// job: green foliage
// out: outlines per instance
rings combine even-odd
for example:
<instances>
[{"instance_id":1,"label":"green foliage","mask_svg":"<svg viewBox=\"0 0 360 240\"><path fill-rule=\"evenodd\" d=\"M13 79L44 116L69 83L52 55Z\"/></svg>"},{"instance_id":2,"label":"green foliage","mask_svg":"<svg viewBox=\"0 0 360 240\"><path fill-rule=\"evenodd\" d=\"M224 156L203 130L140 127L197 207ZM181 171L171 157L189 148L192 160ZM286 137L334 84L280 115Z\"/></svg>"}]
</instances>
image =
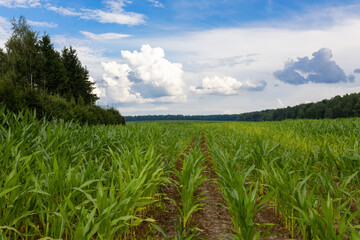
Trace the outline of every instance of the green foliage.
<instances>
[{"instance_id":1,"label":"green foliage","mask_svg":"<svg viewBox=\"0 0 360 240\"><path fill-rule=\"evenodd\" d=\"M341 97L337 96L329 100L323 100L319 102L315 103L303 104L292 107L283 108L271 110L266 110L254 112L245 113L238 115L237 121L276 121L288 119L322 119L326 118L330 119L339 118L343 118L360 117L360 93L354 93L352 94L347 94Z\"/></svg>"},{"instance_id":2,"label":"green foliage","mask_svg":"<svg viewBox=\"0 0 360 240\"><path fill-rule=\"evenodd\" d=\"M44 90L48 93L53 94L58 94L61 96L65 97L67 92L69 91L68 86L69 88L69 79L67 75L67 71L62 61L60 53L55 50L49 35L45 34L39 42L40 48L40 53L42 62L41 67L42 67L40 79L38 81L38 88Z\"/></svg>"},{"instance_id":3,"label":"green foliage","mask_svg":"<svg viewBox=\"0 0 360 240\"><path fill-rule=\"evenodd\" d=\"M40 74L41 58L39 51L38 34L30 29L30 27L28 26L24 17L20 17L17 22L15 17L12 22L12 28L13 32L9 40L5 43L8 63L9 68L6 70L13 72L14 76L13 80L14 84L18 85L23 89L33 89L36 84Z\"/></svg>"},{"instance_id":4,"label":"green foliage","mask_svg":"<svg viewBox=\"0 0 360 240\"><path fill-rule=\"evenodd\" d=\"M45 119L38 120L39 109L50 106L60 110L72 103L71 119L76 115L94 119L98 116L105 117L105 113L98 114L90 105L79 106L75 102L71 103L60 97L38 94L30 91L22 93L23 98L31 98L36 107L37 111L22 111L17 114L6 111L4 106L0 110L0 237L6 239L125 239L137 237L134 231L145 222L154 223L148 211L151 205L165 198L160 188L164 183L174 184L169 175L175 172L180 200L177 204L180 216L175 224L175 235L171 239L190 239L198 237L199 229L192 225L191 219L206 203L199 187L206 180L204 176L208 166L199 148L200 139L193 141L192 150L182 155L192 138L204 131L212 159L206 158L215 165L216 179L224 199L223 205L231 215L233 234L224 237L235 239L257 239L266 238L272 230L271 225L275 222L291 235L291 239L359 239L359 219L360 149L359 145L360 119L289 120L278 122L244 123L182 122L171 123L167 122L131 123L126 126L98 126L80 125L72 121L55 120L50 122ZM263 212L277 216L276 221L262 224L257 217ZM182 167L174 168L179 156L185 156L181 159ZM160 227L153 225L156 229L169 239Z\"/></svg>"},{"instance_id":5,"label":"green foliage","mask_svg":"<svg viewBox=\"0 0 360 240\"><path fill-rule=\"evenodd\" d=\"M84 67L82 65L76 54L76 50L71 47L67 48L65 47L62 51L61 55L63 66L65 67L66 71L67 78L69 79L68 83L66 87L67 91L66 90L65 96L69 101L72 96L79 102L81 97L84 104L89 105L93 105L98 98L95 94L92 94L93 86L95 84L89 81L89 77L88 70Z\"/></svg>"},{"instance_id":6,"label":"green foliage","mask_svg":"<svg viewBox=\"0 0 360 240\"><path fill-rule=\"evenodd\" d=\"M59 96L48 95L44 91L32 90L28 90L24 92L20 91L16 91L16 88L10 85L1 85L0 81L0 99L2 99L0 106L5 106L10 110L16 113L21 109L33 109L37 111L36 117L40 119L45 117L49 120L56 119L62 119L68 121L74 121L82 124L87 123L93 125L100 124L111 125L120 124L125 125L124 117L114 108L105 109L95 105L79 105L71 103Z\"/></svg>"},{"instance_id":7,"label":"green foliage","mask_svg":"<svg viewBox=\"0 0 360 240\"><path fill-rule=\"evenodd\" d=\"M255 166L254 170L247 174L247 183L242 185L241 179L235 184L222 187L229 211L232 205L240 207L231 215L242 214L241 217L233 217L233 221L241 221L246 218L244 204L248 201L242 200L258 186L257 191L259 198L256 203L260 203L262 197L267 198L267 206L272 208L275 216L279 218L292 237L296 239L357 239L359 222L359 189L360 177L358 173L360 160L358 137L360 133L360 124L359 119L318 120L290 120L279 122L245 123L214 124L205 127L212 151L219 176L220 185L224 186L226 181L230 183L244 174L246 170ZM245 223L239 224L234 222L234 231L243 233L247 231L235 226L252 226ZM259 231L258 229L251 238L258 237ZM251 207L251 213L256 212L256 207ZM247 239L243 236L236 238ZM231 203L231 196L235 199ZM241 185L245 187L239 189Z\"/></svg>"},{"instance_id":8,"label":"green foliage","mask_svg":"<svg viewBox=\"0 0 360 240\"><path fill-rule=\"evenodd\" d=\"M260 239L260 227L264 225L258 224L255 219L255 215L265 206L264 203L272 196L271 192L261 197L258 194L259 186L259 182L248 182L248 178L250 174L254 169L255 165L251 166L249 169L239 170L236 162L237 158L230 159L228 155L221 150L217 149L214 149L213 154L215 157L215 161L216 171L219 177L218 181L221 187L223 194L223 196L227 204L227 208L232 216L231 220L234 226L233 230L234 234L230 238L235 239L243 240Z\"/></svg>"},{"instance_id":9,"label":"green foliage","mask_svg":"<svg viewBox=\"0 0 360 240\"><path fill-rule=\"evenodd\" d=\"M200 210L203 205L201 202L204 198L202 196L204 192L198 195L195 195L195 191L206 181L206 177L202 173L204 170L203 161L204 163L204 157L201 152L197 147L196 149L191 149L189 154L186 154L182 162L182 167L181 171L176 171L176 175L179 179L176 184L181 200L181 207L178 207L180 211L182 220L182 228L186 229L190 227L189 223L193 214L197 211Z\"/></svg>"},{"instance_id":10,"label":"green foliage","mask_svg":"<svg viewBox=\"0 0 360 240\"><path fill-rule=\"evenodd\" d=\"M36 109L38 118L46 116L51 119L54 118L61 118L65 120L73 120L81 123L98 124L125 124L124 118L114 109L105 109L95 106L95 101L98 99L96 95L92 93L94 83L89 81L89 75L87 69L82 65L77 56L75 49L65 47L61 53L55 50L49 35L45 34L40 40L37 33L31 30L24 17L20 17L17 21L13 18L13 32L11 37L5 45L7 50L0 49L0 105L6 105L8 109L14 112L18 112L25 108Z\"/></svg>"},{"instance_id":11,"label":"green foliage","mask_svg":"<svg viewBox=\"0 0 360 240\"><path fill-rule=\"evenodd\" d=\"M162 153L167 152L168 164L176 158L187 142L188 131L167 126L161 126L156 124L123 126L96 126L80 125L73 122L37 120L36 113L28 110L15 114L6 111L3 106L0 111L0 238L5 239L124 239L142 222L150 222L154 220L146 216L147 209L158 199L160 186L170 180L166 175L166 164Z\"/></svg>"}]
</instances>

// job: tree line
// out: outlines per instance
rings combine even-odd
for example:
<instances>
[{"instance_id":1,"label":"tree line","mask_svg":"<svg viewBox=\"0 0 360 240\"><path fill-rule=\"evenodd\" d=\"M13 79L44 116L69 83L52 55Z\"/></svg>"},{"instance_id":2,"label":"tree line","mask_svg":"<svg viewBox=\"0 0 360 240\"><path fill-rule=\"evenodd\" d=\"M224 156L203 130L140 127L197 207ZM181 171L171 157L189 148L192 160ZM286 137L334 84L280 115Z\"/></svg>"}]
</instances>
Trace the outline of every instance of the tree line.
<instances>
[{"instance_id":1,"label":"tree line","mask_svg":"<svg viewBox=\"0 0 360 240\"><path fill-rule=\"evenodd\" d=\"M207 121L278 121L288 119L320 119L329 118L327 119L341 118L360 117L360 93L354 93L352 94L347 94L343 96L336 96L328 100L326 99L315 103L301 104L296 106L276 109L271 109L260 111L251 112L239 114L225 114L203 115L153 115L131 116L125 116L126 121L141 121L178 120Z\"/></svg>"},{"instance_id":2,"label":"tree line","mask_svg":"<svg viewBox=\"0 0 360 240\"><path fill-rule=\"evenodd\" d=\"M30 28L24 17L20 17L17 21L14 17L12 23L12 34L6 43L4 49L0 48L0 103L5 105L9 110L16 111L26 108L36 109L38 116L41 117L46 116L50 118L62 118L66 120L74 120L82 123L87 122L91 124L124 124L125 120L116 109L104 109L94 104L98 98L93 92L94 87L94 83L89 80L89 72L81 63L74 48L70 47L64 47L60 52L55 49L50 37L47 33L41 36Z\"/></svg>"},{"instance_id":3,"label":"tree line","mask_svg":"<svg viewBox=\"0 0 360 240\"><path fill-rule=\"evenodd\" d=\"M170 120L176 120L180 121L180 120L201 121L236 121L238 114L216 114L214 115L152 115L132 116L125 116L126 121L128 122L133 121L157 121L161 120L165 121Z\"/></svg>"},{"instance_id":4,"label":"tree line","mask_svg":"<svg viewBox=\"0 0 360 240\"><path fill-rule=\"evenodd\" d=\"M320 119L329 118L327 119L343 118L360 117L360 93L354 93L352 94L347 94L343 96L336 96L328 100L327 99L314 103L302 104L291 107L258 111L240 114L237 119L239 121L276 121L288 119Z\"/></svg>"}]
</instances>

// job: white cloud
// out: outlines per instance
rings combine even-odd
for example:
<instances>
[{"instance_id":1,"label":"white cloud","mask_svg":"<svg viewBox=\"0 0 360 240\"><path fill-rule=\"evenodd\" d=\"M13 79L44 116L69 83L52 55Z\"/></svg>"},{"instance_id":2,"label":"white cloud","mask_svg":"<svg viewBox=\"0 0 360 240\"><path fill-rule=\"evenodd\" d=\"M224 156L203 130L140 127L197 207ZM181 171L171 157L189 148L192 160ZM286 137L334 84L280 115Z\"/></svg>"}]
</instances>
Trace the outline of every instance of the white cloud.
<instances>
[{"instance_id":1,"label":"white cloud","mask_svg":"<svg viewBox=\"0 0 360 240\"><path fill-rule=\"evenodd\" d=\"M78 13L75 9L71 8L57 7L56 7L48 3L48 4L45 5L45 8L49 10L53 11L65 16L80 16L83 14L79 12Z\"/></svg>"},{"instance_id":2,"label":"white cloud","mask_svg":"<svg viewBox=\"0 0 360 240\"><path fill-rule=\"evenodd\" d=\"M191 91L198 94L224 95L235 95L240 93L244 91L262 91L266 85L266 81L257 81L247 80L243 82L238 81L234 78L226 76L224 77L214 76L212 77L206 77L202 80L201 85L196 87L191 85L190 90Z\"/></svg>"},{"instance_id":3,"label":"white cloud","mask_svg":"<svg viewBox=\"0 0 360 240\"><path fill-rule=\"evenodd\" d=\"M108 0L104 1L106 8L105 10L99 9L94 9L82 8L78 11L72 8L57 7L49 3L44 6L49 10L54 11L62 15L69 16L78 16L83 19L93 20L97 21L101 23L112 23L128 25L137 25L145 23L145 16L142 14L132 12L128 12L124 10L126 3L131 3L131 1L121 0L113 1L115 0Z\"/></svg>"},{"instance_id":4,"label":"white cloud","mask_svg":"<svg viewBox=\"0 0 360 240\"><path fill-rule=\"evenodd\" d=\"M32 26L38 27L49 28L55 28L59 25L53 23L43 22L34 21L30 20L27 20L27 23Z\"/></svg>"},{"instance_id":5,"label":"white cloud","mask_svg":"<svg viewBox=\"0 0 360 240\"><path fill-rule=\"evenodd\" d=\"M80 33L81 33L88 38L95 40L101 41L104 40L116 40L129 37L132 35L127 34L111 33L95 34L90 32L84 31L80 31Z\"/></svg>"},{"instance_id":6,"label":"white cloud","mask_svg":"<svg viewBox=\"0 0 360 240\"><path fill-rule=\"evenodd\" d=\"M94 20L103 23L113 23L131 25L137 25L145 23L145 16L142 14L131 12L126 12L123 8L127 5L124 3L131 3L131 1L121 0L116 1L114 0L109 0L104 2L108 10L92 9L84 9L86 8L81 9L83 12L81 18Z\"/></svg>"},{"instance_id":7,"label":"white cloud","mask_svg":"<svg viewBox=\"0 0 360 240\"><path fill-rule=\"evenodd\" d=\"M107 84L107 88L101 90L106 91L106 98L111 100L111 101L116 103L121 102L121 103L128 102L144 102L141 97L139 93L136 93L130 90L133 83L128 79L128 74L130 71L130 67L126 64L119 64L115 62L109 62L107 63L101 63L104 70L103 79Z\"/></svg>"},{"instance_id":8,"label":"white cloud","mask_svg":"<svg viewBox=\"0 0 360 240\"><path fill-rule=\"evenodd\" d=\"M11 26L10 22L9 22L4 18L0 16L0 48L3 48L6 41L7 41L11 34Z\"/></svg>"},{"instance_id":9,"label":"white cloud","mask_svg":"<svg viewBox=\"0 0 360 240\"><path fill-rule=\"evenodd\" d=\"M131 25L137 25L145 23L144 16L144 15L137 13L127 12L123 11L119 12L109 12L101 10L84 9L80 9L84 12L83 13L80 18L86 19L93 20L97 21L101 23L113 23Z\"/></svg>"},{"instance_id":10,"label":"white cloud","mask_svg":"<svg viewBox=\"0 0 360 240\"><path fill-rule=\"evenodd\" d=\"M122 115L128 115L126 116L133 115L139 115L135 113L148 114L152 114L150 115L157 114L164 114L164 112L169 110L169 108L164 106L149 106L147 107L124 107L118 108L118 109Z\"/></svg>"},{"instance_id":11,"label":"white cloud","mask_svg":"<svg viewBox=\"0 0 360 240\"><path fill-rule=\"evenodd\" d=\"M101 64L101 62L107 62L115 60L111 59L104 56L105 49L100 46L94 46L89 40L74 38L68 36L60 35L55 35L52 39L58 51L62 50L64 46L71 46L75 49L80 60L82 64L86 66L89 71L91 76L95 78L96 80L102 77L103 71Z\"/></svg>"},{"instance_id":12,"label":"white cloud","mask_svg":"<svg viewBox=\"0 0 360 240\"><path fill-rule=\"evenodd\" d=\"M164 6L160 1L156 0L148 0L149 2L153 4L154 7L164 8Z\"/></svg>"},{"instance_id":13,"label":"white cloud","mask_svg":"<svg viewBox=\"0 0 360 240\"><path fill-rule=\"evenodd\" d=\"M223 59L230 58L234 56L245 56L248 54L257 53L255 61L249 65L233 66L231 69L217 66L211 71L215 71L221 68L230 72L223 72L220 74L232 76L239 74L246 75L250 72L254 75L260 72L272 73L275 69L280 69L288 58L295 58L298 56L306 56L321 48L327 48L332 49L335 61L344 68L345 74L359 67L355 64L360 60L359 44L360 34L358 30L360 27L360 19L359 14L354 15L355 10L360 10L360 4L343 9L339 8L336 13L333 9L326 9L322 11L317 10L300 16L291 18L281 23L276 21L260 22L254 23L250 25L230 28L222 28L193 32L183 33L185 34L146 40L150 43L159 45L172 52L178 54L178 58L182 58L190 64L193 62L205 62L209 59ZM302 24L307 17L314 20L312 25ZM317 20L312 16L322 15L322 20ZM257 76L244 76L244 78L254 78ZM328 22L328 25L323 25L318 22Z\"/></svg>"},{"instance_id":14,"label":"white cloud","mask_svg":"<svg viewBox=\"0 0 360 240\"><path fill-rule=\"evenodd\" d=\"M186 103L170 104L166 113L179 114L204 114L221 113L230 106L234 107L234 112L245 112L279 107L278 98L287 105L292 106L306 101L304 100L318 101L324 98L330 98L336 95L359 91L360 75L356 75L355 83L337 83L333 85L323 84L290 85L282 83L272 75L274 71L283 67L286 60L290 58L295 59L299 56L310 56L314 52L324 47L332 50L336 63L341 66L347 75L359 68L360 56L360 47L358 39L360 39L360 16L345 12L343 13L332 13L325 18L332 19L325 25L319 24L315 18L313 25L301 25L306 16L299 18L290 18L282 24L271 21L267 23L257 23L250 26L242 26L231 28L223 28L194 32L190 32L155 38L147 38L134 36L109 43L81 40L81 46L75 41L71 43L78 51L80 60L86 65L101 90L103 104L117 104L106 96L108 87L106 81L100 81L104 72L100 62L108 63L114 61L118 64L127 63L125 59L110 59L97 52L111 52L113 57L116 49L133 49L145 42L153 46L160 46L166 50L167 58L175 62L182 62L184 71L182 78L188 86L201 86L201 80L208 76L235 76L241 82L246 79L264 79L268 84L263 92L259 92L248 94L227 95L223 97L199 94L188 94ZM133 84L130 89L130 94L140 93L141 98L135 99L135 102L141 100L154 101L154 97L145 97L146 93L142 92ZM149 103L150 104L138 104L139 107L153 109L158 105ZM134 109L133 114L148 114L148 112L136 111L136 104L131 104ZM307 15L324 15L317 10ZM129 77L134 80L133 72ZM193 63L198 63L194 70ZM278 87L274 87L277 83Z\"/></svg>"},{"instance_id":15,"label":"white cloud","mask_svg":"<svg viewBox=\"0 0 360 240\"><path fill-rule=\"evenodd\" d=\"M136 51L132 52L126 51L121 52L123 58L127 63L121 64L114 62L102 62L102 66L104 71L103 78L104 82L102 90L106 92L106 102L115 103L140 103L163 102L186 102L186 96L183 90L184 84L182 78L182 65L178 63L172 63L165 58L164 50L160 48L153 48L148 45L143 45L140 52Z\"/></svg>"},{"instance_id":16,"label":"white cloud","mask_svg":"<svg viewBox=\"0 0 360 240\"><path fill-rule=\"evenodd\" d=\"M308 82L319 83L329 83L350 82L354 82L354 76L352 75L347 76L343 70L336 62L332 60L333 55L331 49L323 48L318 51L312 54L313 58L303 57L302 58L298 57L297 61L291 60L285 63L284 69L274 72L274 76L281 81L287 83L296 85L310 83Z\"/></svg>"},{"instance_id":17,"label":"white cloud","mask_svg":"<svg viewBox=\"0 0 360 240\"><path fill-rule=\"evenodd\" d=\"M93 87L95 88L93 89L92 93L97 95L97 97L101 98L105 97L105 93L102 88L98 86L96 82L93 78L93 77L90 76L89 79L90 82L94 83Z\"/></svg>"},{"instance_id":18,"label":"white cloud","mask_svg":"<svg viewBox=\"0 0 360 240\"><path fill-rule=\"evenodd\" d=\"M41 6L41 0L0 0L0 5L10 8L18 8L16 7L23 8L37 7Z\"/></svg>"}]
</instances>

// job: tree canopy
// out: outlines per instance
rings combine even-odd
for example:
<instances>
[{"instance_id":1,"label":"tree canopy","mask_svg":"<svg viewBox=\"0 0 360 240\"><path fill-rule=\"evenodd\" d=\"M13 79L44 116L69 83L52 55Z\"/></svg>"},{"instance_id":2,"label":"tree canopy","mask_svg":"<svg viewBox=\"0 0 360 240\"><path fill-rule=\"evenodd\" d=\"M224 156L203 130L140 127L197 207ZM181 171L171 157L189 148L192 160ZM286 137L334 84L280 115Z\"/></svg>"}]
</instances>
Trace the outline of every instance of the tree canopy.
<instances>
[{"instance_id":1,"label":"tree canopy","mask_svg":"<svg viewBox=\"0 0 360 240\"><path fill-rule=\"evenodd\" d=\"M316 103L301 104L293 107L282 108L278 109L274 109L252 112L240 114L237 119L239 121L275 121L289 119L319 119L328 118L330 119L339 118L360 117L360 93L355 93L351 94L347 94L343 96L336 96L329 100L325 99Z\"/></svg>"},{"instance_id":2,"label":"tree canopy","mask_svg":"<svg viewBox=\"0 0 360 240\"><path fill-rule=\"evenodd\" d=\"M88 70L82 64L78 57L75 49L71 47L64 47L61 51L57 51L51 41L51 37L46 33L39 38L39 33L32 30L23 16L18 19L13 18L12 23L12 34L6 43L4 49L0 49L0 103L5 104L11 110L20 110L25 107L35 108L44 111L44 115L49 114L60 116L64 116L62 113L54 114L54 110L49 106L45 106L44 101L64 101L59 99L63 99L68 103L59 105L81 111L85 114L80 108L94 106L95 112L104 116L109 116L113 114L117 114L122 117L116 110L110 109L107 114L101 113L100 107L95 107L95 103L98 98L93 92L94 87L94 83L89 80L90 76ZM71 116L79 119L78 113L70 114ZM82 121L85 122L87 118L85 116ZM117 115L114 119L120 119ZM96 122L93 117L91 121ZM78 105L76 108L73 103ZM117 121L109 121L114 123Z\"/></svg>"}]
</instances>

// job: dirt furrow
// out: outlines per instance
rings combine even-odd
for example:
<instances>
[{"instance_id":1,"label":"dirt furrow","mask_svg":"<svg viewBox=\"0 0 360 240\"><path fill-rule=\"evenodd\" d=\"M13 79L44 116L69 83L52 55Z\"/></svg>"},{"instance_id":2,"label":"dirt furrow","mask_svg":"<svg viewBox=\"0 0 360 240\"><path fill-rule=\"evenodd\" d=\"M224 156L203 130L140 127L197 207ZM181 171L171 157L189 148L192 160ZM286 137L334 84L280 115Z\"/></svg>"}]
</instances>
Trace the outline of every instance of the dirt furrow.
<instances>
[{"instance_id":1,"label":"dirt furrow","mask_svg":"<svg viewBox=\"0 0 360 240\"><path fill-rule=\"evenodd\" d=\"M274 224L269 232L274 235L269 236L262 238L265 240L277 240L288 239L292 239L290 234L288 230L284 227L281 221L278 216L274 213L274 209L270 207L264 207L261 211L256 214L256 221L261 224L268 223L270 223ZM267 227L263 227L262 230L265 231Z\"/></svg>"},{"instance_id":2,"label":"dirt furrow","mask_svg":"<svg viewBox=\"0 0 360 240\"><path fill-rule=\"evenodd\" d=\"M174 200L178 204L182 201L177 190L174 183L168 183L162 188L162 192L166 198L163 198L162 201L163 206L154 212L153 218L156 220L156 224L165 232L168 237L173 238L176 233L175 225L178 218L179 219L180 215L179 211L172 201L170 199ZM185 155L189 153L192 147L193 148L195 143L197 139L196 135L191 141L187 148L183 152L176 161L175 166L176 170L181 171L182 167L182 159L184 159ZM170 177L174 181L178 181L176 176L173 172ZM156 234L156 239L163 239L164 237L159 233Z\"/></svg>"},{"instance_id":3,"label":"dirt furrow","mask_svg":"<svg viewBox=\"0 0 360 240\"><path fill-rule=\"evenodd\" d=\"M225 204L221 194L220 188L215 181L217 177L209 151L204 134L203 134L201 138L201 150L206 158L205 162L206 166L205 173L208 179L199 189L198 192L205 192L204 196L207 198L203 202L204 205L202 209L194 214L193 221L199 228L203 230L199 235L207 239L229 239L223 235L229 234L232 232L231 229L233 226L231 221L231 217L229 213L221 204Z\"/></svg>"}]
</instances>

